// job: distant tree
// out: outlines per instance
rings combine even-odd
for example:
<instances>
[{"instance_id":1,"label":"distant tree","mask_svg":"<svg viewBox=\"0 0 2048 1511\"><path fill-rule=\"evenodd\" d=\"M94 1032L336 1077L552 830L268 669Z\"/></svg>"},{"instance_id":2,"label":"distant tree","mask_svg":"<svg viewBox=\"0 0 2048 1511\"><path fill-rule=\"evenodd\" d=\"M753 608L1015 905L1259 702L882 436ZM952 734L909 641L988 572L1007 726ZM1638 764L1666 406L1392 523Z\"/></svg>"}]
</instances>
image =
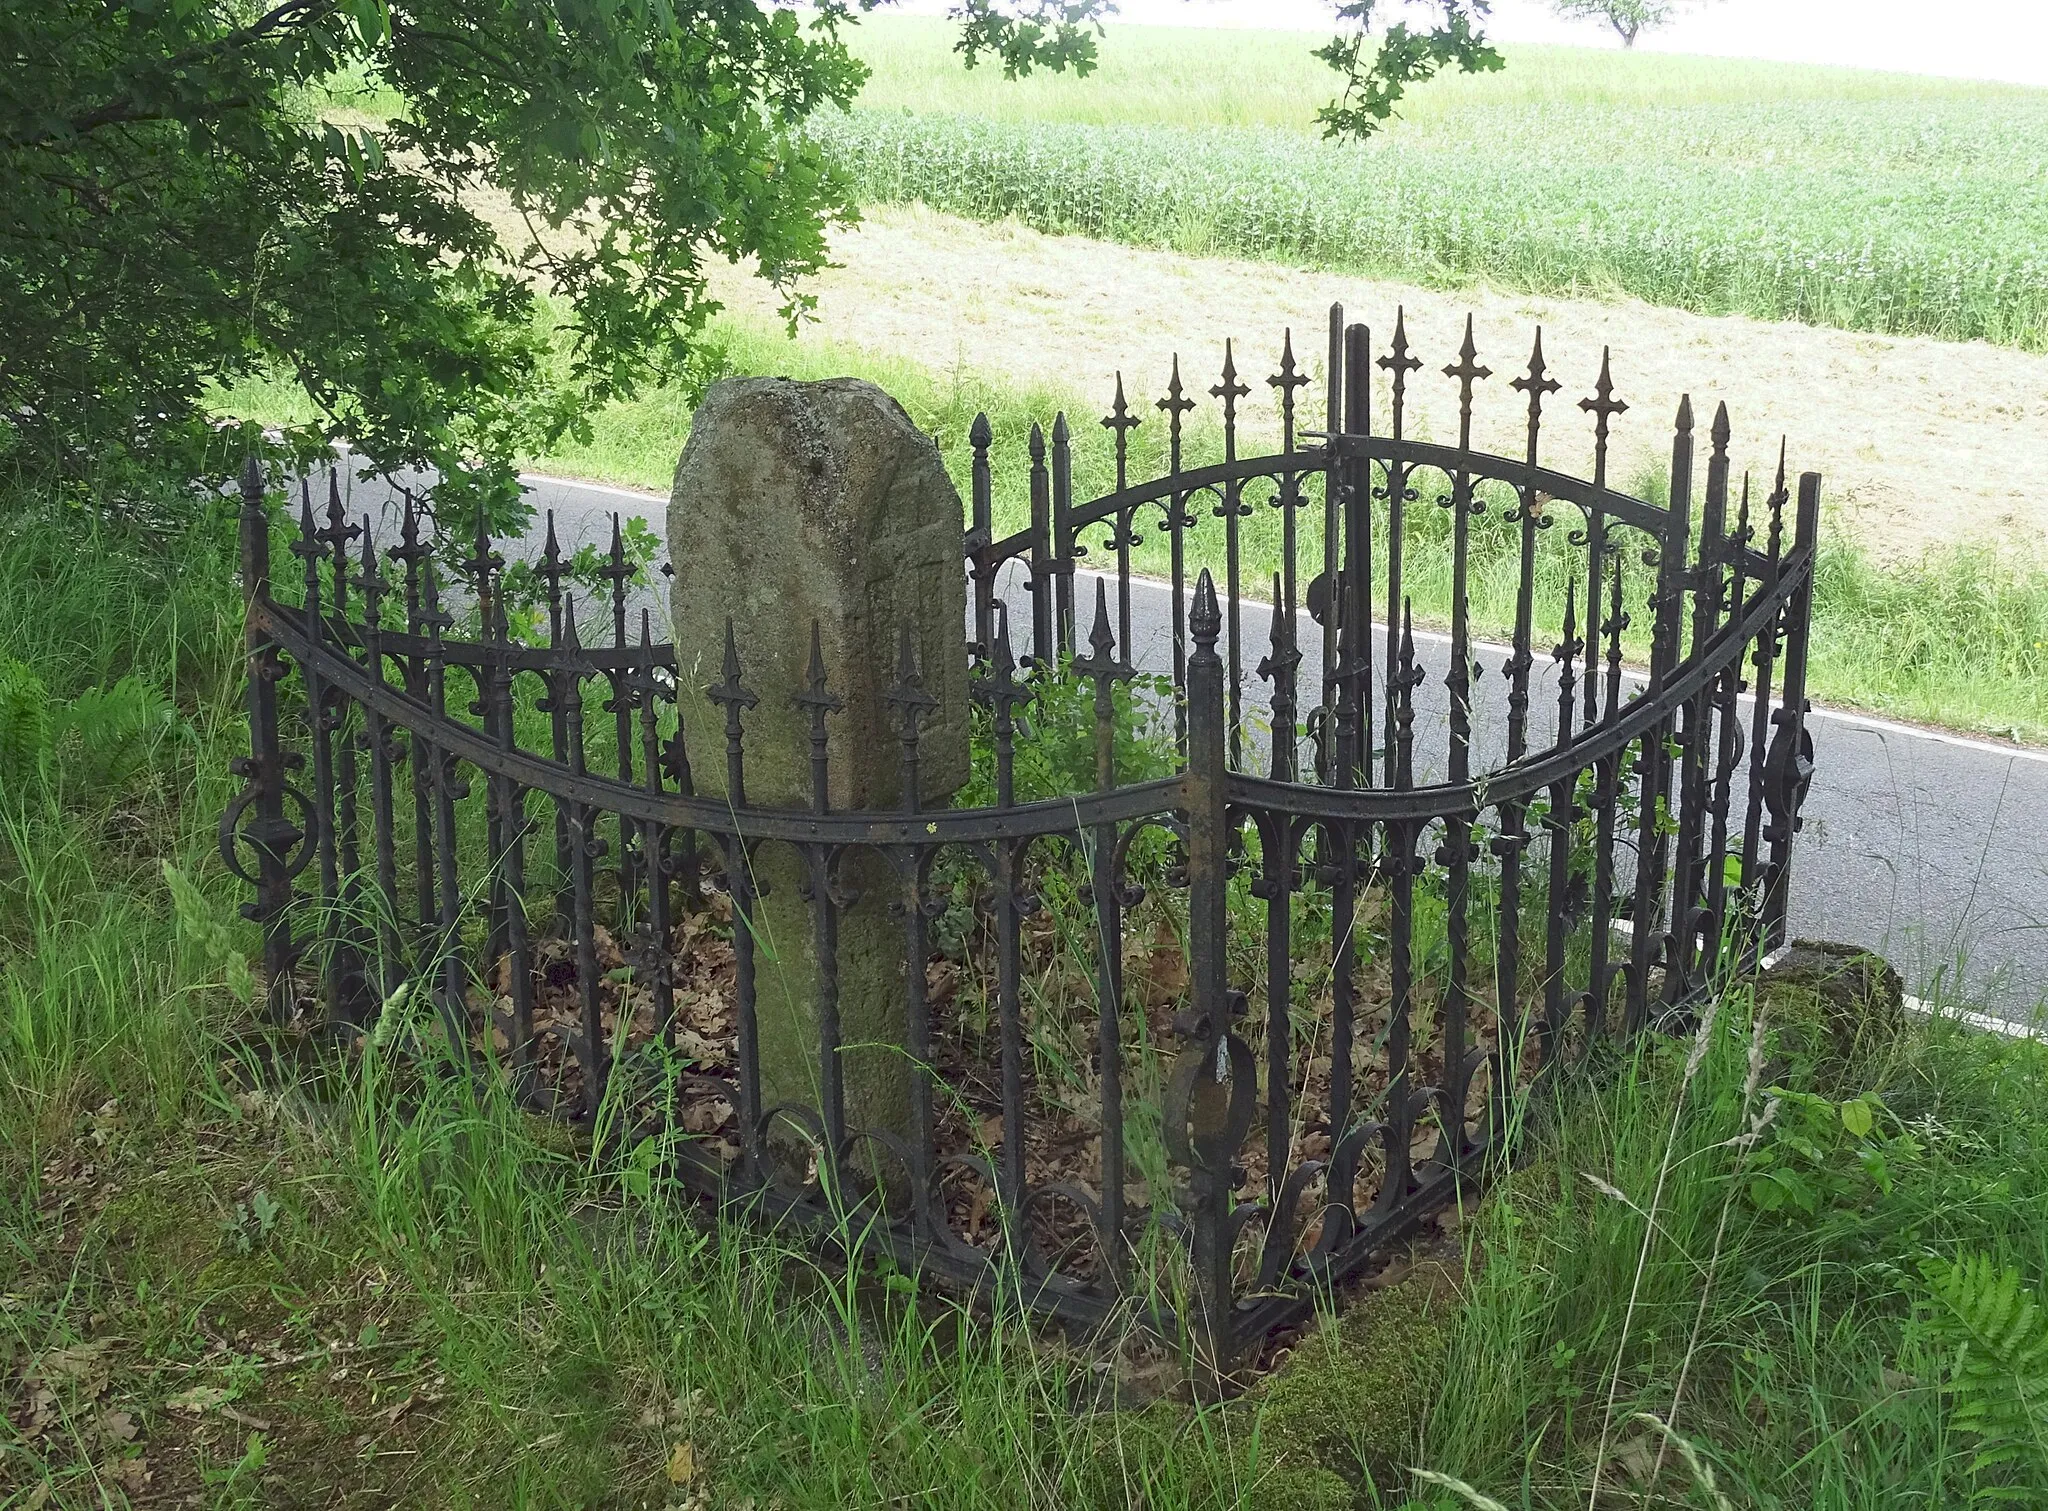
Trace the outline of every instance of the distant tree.
<instances>
[{"instance_id":1,"label":"distant tree","mask_svg":"<svg viewBox=\"0 0 2048 1511\"><path fill-rule=\"evenodd\" d=\"M84 472L125 456L151 468L222 460L207 423L219 385L286 376L319 418L296 435L305 450L343 436L372 463L436 468L441 503L519 517L516 460L585 430L594 408L680 371L714 304L705 274L713 261L747 262L780 291L792 320L808 305L802 281L828 261L828 231L857 217L849 191L801 128L817 109L853 104L866 75L841 33L883 0L816 0L805 14L767 0L0 0L0 456ZM1344 80L1322 120L1331 134L1369 133L1411 86L1445 66L1499 67L1477 27L1488 0L1341 0L1342 33L1320 52ZM955 0L965 64L993 58L1008 75L1093 67L1107 0Z\"/></svg>"},{"instance_id":2,"label":"distant tree","mask_svg":"<svg viewBox=\"0 0 2048 1511\"><path fill-rule=\"evenodd\" d=\"M1641 33L1665 26L1685 7L1685 0L1552 0L1555 11L1563 18L1604 20L1617 32L1625 47L1632 48Z\"/></svg>"}]
</instances>

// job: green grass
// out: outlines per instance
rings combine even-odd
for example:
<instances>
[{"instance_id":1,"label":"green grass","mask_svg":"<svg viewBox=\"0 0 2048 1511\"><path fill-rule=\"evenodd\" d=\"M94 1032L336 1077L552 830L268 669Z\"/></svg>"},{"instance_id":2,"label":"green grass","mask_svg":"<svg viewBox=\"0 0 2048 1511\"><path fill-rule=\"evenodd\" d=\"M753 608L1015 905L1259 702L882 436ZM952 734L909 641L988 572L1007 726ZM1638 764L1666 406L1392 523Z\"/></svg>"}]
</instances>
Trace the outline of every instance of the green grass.
<instances>
[{"instance_id":1,"label":"green grass","mask_svg":"<svg viewBox=\"0 0 2048 1511\"><path fill-rule=\"evenodd\" d=\"M787 1241L703 1222L688 1203L652 1200L639 1165L592 1153L461 1077L434 1073L432 1033L399 1002L364 1049L337 1059L266 1031L234 985L255 943L211 846L242 728L239 612L228 511L168 539L90 528L15 496L0 541L0 655L32 668L59 700L133 675L175 704L181 722L119 788L12 781L0 799L0 1501L12 1506L288 1505L308 1493L424 1506L785 1506L1384 1508L1404 1505L1403 1462L1458 1476L1519 1508L1583 1505L1595 1444L1608 1436L1617 1476L1643 1472L1632 1410L1667 1413L1685 1371L1679 1426L1738 1507L1957 1505L1978 1490L2039 1484L2027 1403L1994 1355L1967 1355L1921 1260L1965 1260L2038 1292L2048 1268L2048 1129L2042 1052L1935 1024L1871 1020L1850 1051L1781 999L1760 1075L1749 1077L1750 999L1732 995L1700 1047L1655 1040L1540 1113L1536 1162L1469 1217L1462 1305L1384 1291L1304 1341L1286 1375L1236 1405L1076 1411L1100 1385L1093 1355L1014 1318L819 1260ZM1812 1210L1762 1210L1747 1182L1772 1167L1796 1179ZM1774 1081L1793 1091L1754 1151L1733 1144ZM1961 1317L1995 1310L2001 1291L1980 1285ZM164 883L165 861L192 881L180 901ZM1373 1430L1331 1424L1333 1400Z\"/></svg>"},{"instance_id":2,"label":"green grass","mask_svg":"<svg viewBox=\"0 0 2048 1511\"><path fill-rule=\"evenodd\" d=\"M182 722L131 786L103 793L19 780L0 793L0 1505L103 1507L192 1497L205 1506L297 1504L313 1493L420 1506L769 1505L824 1510L941 1497L953 1506L1231 1505L1256 1473L1254 1424L1240 1412L1096 1420L1071 1408L1095 1388L1087 1359L1039 1332L820 1264L791 1242L704 1224L692 1204L634 1198L632 1176L458 1077L412 1071L396 1055L422 1028L396 1005L366 1050L339 1063L269 1034L233 989L255 937L234 912L243 895L212 857L214 823L237 784L226 763L246 747L231 517L154 544L14 498L0 540L0 655L34 669L57 699L133 674L176 702ZM179 904L164 883L166 861L194 882ZM678 1444L689 1445L693 1472L672 1486Z\"/></svg>"},{"instance_id":3,"label":"green grass","mask_svg":"<svg viewBox=\"0 0 2048 1511\"><path fill-rule=\"evenodd\" d=\"M1099 42L1098 67L1086 77L1040 70L1020 80L1004 80L998 66L961 67L955 23L919 17L875 15L846 32L853 51L872 72L858 103L869 110L978 115L1000 120L1208 127L1267 126L1318 132L1313 116L1339 77L1311 55L1324 33L1112 24ZM1438 124L1474 108L1605 107L1646 109L1804 102L1906 104L1924 108L2037 101L2041 92L2021 86L1788 63L1618 51L1610 48L1516 45L1502 48L1508 66L1494 74L1448 74L1409 94L1399 109L1407 125Z\"/></svg>"},{"instance_id":4,"label":"green grass","mask_svg":"<svg viewBox=\"0 0 2048 1511\"><path fill-rule=\"evenodd\" d=\"M1104 67L1087 79L1037 78L1007 85L996 69L958 70L943 23L901 18L862 26L855 42L877 72L854 113L821 117L811 128L865 202L920 201L952 213L1183 251L1267 258L1445 285L1481 280L1547 294L1626 295L1693 310L2044 348L2048 335L2048 91L1768 64L1534 48L1512 50L1503 74L1438 81L1416 92L1401 122L1367 144L1323 143L1309 127L1329 83L1303 35L1115 28L1103 43Z\"/></svg>"},{"instance_id":5,"label":"green grass","mask_svg":"<svg viewBox=\"0 0 2048 1511\"><path fill-rule=\"evenodd\" d=\"M1986 1393L2021 1445L2004 1468L1972 1470L1987 1438L1969 1429L1955 1386L1961 1343L1929 1283L1929 1272L1973 1255L1994 1271L2012 1267L2038 1297L2048 1266L2048 1125L2040 1115L2048 1052L1947 1024L1860 1022L1861 1042L1845 1056L1814 1031L1813 999L1778 991L1759 1003L1737 990L1696 1043L1651 1040L1621 1068L1615 1089L1574 1103L1549 1125L1538 1158L1489 1198L1472 1241L1487 1259L1467 1297L1426 1441L1427 1462L1516 1507L1586 1506L1603 1438L1602 1503L1716 1504L1673 1452L1653 1481L1659 1435L1636 1412L1674 1423L1735 1507L1831 1511L1911 1505L2036 1504L2048 1490L2048 1408L2037 1379L1985 1362Z\"/></svg>"}]
</instances>

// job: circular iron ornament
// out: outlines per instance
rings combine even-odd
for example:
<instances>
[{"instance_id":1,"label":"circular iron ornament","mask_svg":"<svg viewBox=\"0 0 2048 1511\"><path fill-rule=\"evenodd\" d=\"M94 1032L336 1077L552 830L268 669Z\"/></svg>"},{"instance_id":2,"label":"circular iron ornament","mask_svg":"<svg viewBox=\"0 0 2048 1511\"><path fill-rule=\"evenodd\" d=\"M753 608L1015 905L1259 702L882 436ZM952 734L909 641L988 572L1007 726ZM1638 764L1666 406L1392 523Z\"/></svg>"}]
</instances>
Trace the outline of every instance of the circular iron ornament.
<instances>
[{"instance_id":1,"label":"circular iron ornament","mask_svg":"<svg viewBox=\"0 0 2048 1511\"><path fill-rule=\"evenodd\" d=\"M837 1168L849 1176L861 1179L868 1188L859 1195L863 1201L879 1195L879 1210L893 1222L920 1217L920 1193L915 1190L911 1178L917 1164L909 1144L898 1134L879 1128L862 1128L849 1131L842 1141L837 1154ZM901 1179L875 1178L873 1174L879 1161L857 1161L856 1154L861 1145L871 1146L899 1168Z\"/></svg>"},{"instance_id":2,"label":"circular iron ornament","mask_svg":"<svg viewBox=\"0 0 2048 1511\"><path fill-rule=\"evenodd\" d=\"M244 844L261 854L262 848L257 838L244 829L243 820L262 793L260 786L251 784L235 797L223 813L217 828L219 854L232 875L250 887L261 887L260 877L244 867L239 858L238 846ZM282 836L291 847L279 857L286 879L297 878L311 861L315 839L316 812L312 799L288 782L281 786L281 796L296 805L300 821Z\"/></svg>"},{"instance_id":3,"label":"circular iron ornament","mask_svg":"<svg viewBox=\"0 0 2048 1511\"><path fill-rule=\"evenodd\" d=\"M798 1103L782 1102L767 1106L756 1119L754 1144L760 1164L767 1172L767 1184L780 1196L794 1204L809 1202L822 1193L827 1175L827 1162L832 1151L828 1134L818 1113ZM800 1182L789 1181L782 1176L782 1161L776 1158L771 1136L778 1118L786 1118L812 1146L814 1168L808 1179Z\"/></svg>"},{"instance_id":4,"label":"circular iron ornament","mask_svg":"<svg viewBox=\"0 0 2048 1511\"><path fill-rule=\"evenodd\" d=\"M956 1257L986 1262L992 1257L992 1251L967 1240L947 1221L944 1178L950 1171L961 1170L975 1177L990 1195L990 1211L996 1214L995 1225L999 1235L1004 1227L998 1196L1000 1185L992 1163L983 1156L972 1153L956 1153L941 1157L933 1165L932 1179L934 1206L938 1219L939 1242Z\"/></svg>"},{"instance_id":5,"label":"circular iron ornament","mask_svg":"<svg viewBox=\"0 0 2048 1511\"><path fill-rule=\"evenodd\" d=\"M1249 1047L1235 1033L1227 1033L1213 1045L1192 1046L1177 1056L1163 1097L1162 1122L1168 1158L1185 1168L1215 1173L1225 1171L1248 1134L1256 1115L1255 1059ZM1209 1086L1224 1088L1224 1105L1219 1116L1213 1098L1199 1097L1205 1080ZM1224 1079L1214 1077L1219 1062L1227 1070Z\"/></svg>"},{"instance_id":6,"label":"circular iron ornament","mask_svg":"<svg viewBox=\"0 0 2048 1511\"><path fill-rule=\"evenodd\" d=\"M1028 1188L1021 1198L1018 1209L1018 1231L1028 1236L1023 1246L1023 1262L1027 1274L1036 1279L1063 1273L1039 1251L1038 1245L1028 1239L1029 1219L1036 1208L1063 1200L1079 1209L1085 1219L1099 1260L1098 1273L1106 1279L1114 1273L1107 1262L1110 1252L1109 1236L1105 1230L1101 1205L1093 1195L1077 1184L1064 1181Z\"/></svg>"}]
</instances>

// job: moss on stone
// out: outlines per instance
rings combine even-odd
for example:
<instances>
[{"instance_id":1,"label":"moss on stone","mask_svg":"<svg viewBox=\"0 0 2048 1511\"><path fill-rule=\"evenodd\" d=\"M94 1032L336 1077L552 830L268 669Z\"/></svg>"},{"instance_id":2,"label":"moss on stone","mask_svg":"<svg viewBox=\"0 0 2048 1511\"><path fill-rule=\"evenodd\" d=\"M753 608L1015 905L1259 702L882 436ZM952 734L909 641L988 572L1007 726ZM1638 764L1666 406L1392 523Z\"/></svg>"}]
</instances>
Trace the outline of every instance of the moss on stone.
<instances>
[{"instance_id":1,"label":"moss on stone","mask_svg":"<svg viewBox=\"0 0 2048 1511\"><path fill-rule=\"evenodd\" d=\"M1771 1023L1780 1080L1788 1073L1824 1092L1855 1080L1859 1071L1885 1056L1898 1042L1905 1023L1901 978L1883 958L1854 946L1797 940L1756 984L1757 1001Z\"/></svg>"},{"instance_id":2,"label":"moss on stone","mask_svg":"<svg viewBox=\"0 0 2048 1511\"><path fill-rule=\"evenodd\" d=\"M1444 1373L1452 1306L1417 1272L1399 1285L1367 1294L1333 1326L1327 1324L1299 1345L1284 1367L1250 1394L1259 1415L1263 1463L1272 1466L1274 1491L1300 1495L1297 1501L1262 1499L1261 1506L1354 1504L1366 1479L1379 1486L1400 1484L1414 1458L1424 1416ZM1349 1499L1343 1502L1312 1498L1328 1491L1331 1478L1343 1482Z\"/></svg>"},{"instance_id":3,"label":"moss on stone","mask_svg":"<svg viewBox=\"0 0 2048 1511\"><path fill-rule=\"evenodd\" d=\"M1281 1465L1267 1472L1254 1485L1245 1498L1246 1511L1350 1511L1357 1501L1357 1491L1353 1484L1330 1469L1309 1465Z\"/></svg>"}]
</instances>

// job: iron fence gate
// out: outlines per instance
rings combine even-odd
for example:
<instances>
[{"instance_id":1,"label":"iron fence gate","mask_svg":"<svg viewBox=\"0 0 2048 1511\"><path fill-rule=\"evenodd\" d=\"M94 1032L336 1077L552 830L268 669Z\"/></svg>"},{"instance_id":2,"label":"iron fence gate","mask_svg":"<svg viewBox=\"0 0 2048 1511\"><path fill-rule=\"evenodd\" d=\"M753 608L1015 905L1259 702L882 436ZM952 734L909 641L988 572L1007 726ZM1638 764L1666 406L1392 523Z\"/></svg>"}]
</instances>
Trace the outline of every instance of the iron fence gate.
<instances>
[{"instance_id":1,"label":"iron fence gate","mask_svg":"<svg viewBox=\"0 0 2048 1511\"><path fill-rule=\"evenodd\" d=\"M252 462L242 494L252 752L220 833L225 860L253 889L273 1012L359 1030L414 981L476 1073L504 1078L534 1110L588 1124L608 1104L634 1129L671 1139L673 1173L719 1199L862 1239L956 1282L1014 1284L1031 1304L1089 1325L1135 1314L1228 1358L1403 1242L1511 1141L1522 1087L1674 1015L1783 939L1793 841L1811 764L1804 695L1819 479L1783 470L1757 504L1732 482L1726 409L1713 422L1697 517L1691 408L1678 410L1665 506L1618 491L1606 473L1615 396L1605 359L1591 397L1592 476L1553 471L1538 456L1549 377L1539 339L1520 377L1527 445L1518 459L1473 448L1479 364L1471 333L1445 373L1459 398L1456 444L1411 435L1413 356L1400 321L1384 354L1333 309L1322 429L1304 426L1291 338L1269 383L1278 448L1241 456L1248 389L1226 347L1215 430L1195 433L1178 365L1161 400L1165 470L1133 483L1135 414L1117 385L1112 490L1076 502L1067 422L1030 434L1029 521L997 536L988 421L975 422L968 546L981 801L919 812L915 774L928 697L907 646L889 697L907 775L898 812L826 812L830 668L812 667L813 804L805 811L747 805L747 653L728 629L709 688L680 685L676 650L627 611L635 571L613 527L606 644L585 646L552 527L535 575L547 635L515 636L504 562L480 526L462 557L411 504L387 549L348 516L332 477L324 520L302 491L293 592L272 574L264 480ZM903 936L903 1050L914 1068L907 1126L850 1127L840 1097L834 967L821 951L818 1104L764 1105L756 1015L764 959L751 857L780 844L803 857L811 916L830 930L855 853L884 859ZM1086 770L1062 790L1019 790L1019 768L1064 720ZM1493 573L1513 625L1491 676L1473 632L1474 572ZM724 749L685 749L676 700L706 696L723 710ZM1157 696L1132 694L1148 602L1165 620ZM1409 604L1420 577L1448 611L1441 677ZM703 762L723 762L732 802L693 795ZM1022 661L1011 643L1011 610L1030 623Z\"/></svg>"}]
</instances>

